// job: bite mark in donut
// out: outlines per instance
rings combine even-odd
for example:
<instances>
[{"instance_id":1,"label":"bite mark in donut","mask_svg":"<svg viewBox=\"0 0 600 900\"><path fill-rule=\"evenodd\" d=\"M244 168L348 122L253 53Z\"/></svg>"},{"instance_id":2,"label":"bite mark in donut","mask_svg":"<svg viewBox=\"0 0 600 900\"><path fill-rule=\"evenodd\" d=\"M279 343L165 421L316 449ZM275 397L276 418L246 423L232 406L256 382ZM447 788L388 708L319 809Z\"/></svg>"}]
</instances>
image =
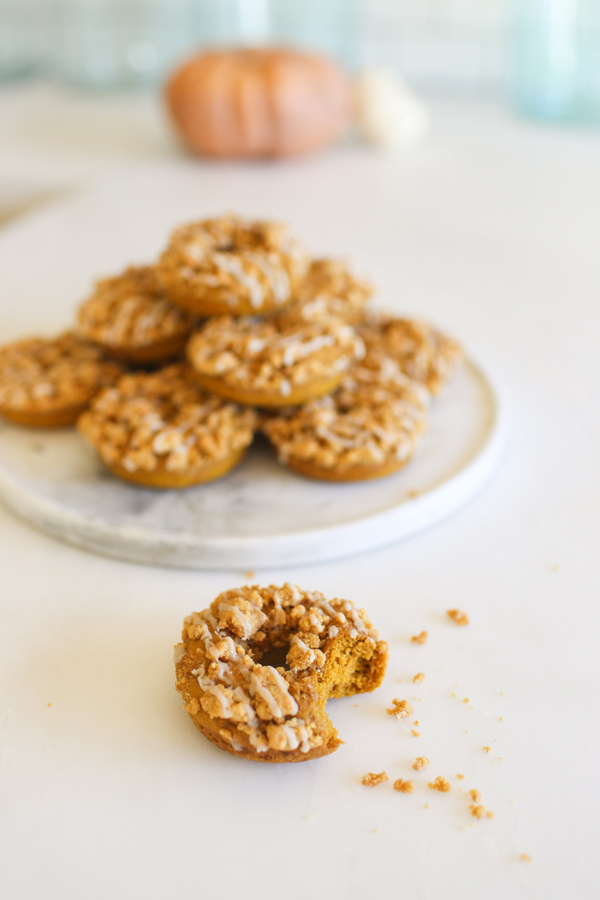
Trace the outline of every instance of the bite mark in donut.
<instances>
[{"instance_id":1,"label":"bite mark in donut","mask_svg":"<svg viewBox=\"0 0 600 900\"><path fill-rule=\"evenodd\" d=\"M328 699L373 691L383 680L388 656L388 645L379 639L364 610L356 608L350 601L338 599L328 601L319 591L309 592L287 583L280 587L248 586L224 592L205 610L185 619L181 643L175 647L176 685L184 700L184 706L198 729L211 741L228 752L252 760L270 762L300 762L332 753L342 743L324 708ZM274 650L283 650L287 666L266 664Z\"/></svg>"}]
</instances>

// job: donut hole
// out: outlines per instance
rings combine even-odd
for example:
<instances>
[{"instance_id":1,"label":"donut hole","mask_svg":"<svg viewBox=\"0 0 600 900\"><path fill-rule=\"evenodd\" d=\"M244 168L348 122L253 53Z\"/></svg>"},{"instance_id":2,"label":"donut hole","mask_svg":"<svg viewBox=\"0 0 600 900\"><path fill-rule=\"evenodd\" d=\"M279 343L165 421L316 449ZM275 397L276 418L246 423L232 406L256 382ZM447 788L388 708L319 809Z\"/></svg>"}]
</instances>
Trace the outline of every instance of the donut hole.
<instances>
[{"instance_id":1,"label":"donut hole","mask_svg":"<svg viewBox=\"0 0 600 900\"><path fill-rule=\"evenodd\" d=\"M287 661L287 655L290 649L290 645L289 643L283 646L275 646L271 647L263 653L258 660L262 666L271 666L274 668L282 668L290 672L290 667Z\"/></svg>"}]
</instances>

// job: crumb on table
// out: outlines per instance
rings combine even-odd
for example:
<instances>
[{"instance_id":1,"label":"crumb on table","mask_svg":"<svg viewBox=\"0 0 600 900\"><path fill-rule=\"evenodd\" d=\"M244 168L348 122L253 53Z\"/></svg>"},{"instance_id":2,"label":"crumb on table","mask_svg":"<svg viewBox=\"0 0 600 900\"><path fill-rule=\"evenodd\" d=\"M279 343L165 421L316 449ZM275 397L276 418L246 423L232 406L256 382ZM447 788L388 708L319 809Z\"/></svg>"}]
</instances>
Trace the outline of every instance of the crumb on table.
<instances>
[{"instance_id":1,"label":"crumb on table","mask_svg":"<svg viewBox=\"0 0 600 900\"><path fill-rule=\"evenodd\" d=\"M484 752L489 753L491 749L491 747L487 746L483 746L483 748L482 748Z\"/></svg>"},{"instance_id":2,"label":"crumb on table","mask_svg":"<svg viewBox=\"0 0 600 900\"><path fill-rule=\"evenodd\" d=\"M421 682L425 680L425 676L424 673L420 672L413 677L413 682Z\"/></svg>"},{"instance_id":3,"label":"crumb on table","mask_svg":"<svg viewBox=\"0 0 600 900\"><path fill-rule=\"evenodd\" d=\"M413 793L413 782L409 779L405 780L399 777L393 784L394 790L403 793Z\"/></svg>"},{"instance_id":4,"label":"crumb on table","mask_svg":"<svg viewBox=\"0 0 600 900\"><path fill-rule=\"evenodd\" d=\"M529 854L523 853L521 853L519 859L522 861L528 862L532 862L532 858Z\"/></svg>"},{"instance_id":5,"label":"crumb on table","mask_svg":"<svg viewBox=\"0 0 600 900\"><path fill-rule=\"evenodd\" d=\"M463 703L470 703L470 698L464 698L463 701Z\"/></svg>"},{"instance_id":6,"label":"crumb on table","mask_svg":"<svg viewBox=\"0 0 600 900\"><path fill-rule=\"evenodd\" d=\"M362 784L366 786L375 786L384 782L387 782L389 779L387 772L383 771L379 773L369 773L362 777Z\"/></svg>"},{"instance_id":7,"label":"crumb on table","mask_svg":"<svg viewBox=\"0 0 600 900\"><path fill-rule=\"evenodd\" d=\"M476 789L471 789L468 793L471 798L474 802L474 803L478 803L481 799L481 795L479 791Z\"/></svg>"},{"instance_id":8,"label":"crumb on table","mask_svg":"<svg viewBox=\"0 0 600 900\"><path fill-rule=\"evenodd\" d=\"M456 776L460 781L466 777L464 774L458 773L457 772Z\"/></svg>"},{"instance_id":9,"label":"crumb on table","mask_svg":"<svg viewBox=\"0 0 600 900\"><path fill-rule=\"evenodd\" d=\"M469 618L465 612L457 609L451 609L447 610L447 614L450 619L454 621L456 625L463 626L469 624Z\"/></svg>"},{"instance_id":10,"label":"crumb on table","mask_svg":"<svg viewBox=\"0 0 600 900\"><path fill-rule=\"evenodd\" d=\"M395 697L392 701L392 708L385 711L390 715L395 716L400 719L411 715L413 711L413 708L407 700L401 700Z\"/></svg>"},{"instance_id":11,"label":"crumb on table","mask_svg":"<svg viewBox=\"0 0 600 900\"><path fill-rule=\"evenodd\" d=\"M451 790L451 786L447 779L442 776L437 776L434 782L428 783L428 787L433 790L436 790L442 792L448 792Z\"/></svg>"},{"instance_id":12,"label":"crumb on table","mask_svg":"<svg viewBox=\"0 0 600 900\"><path fill-rule=\"evenodd\" d=\"M414 729L411 729L411 735L415 737L419 737L420 736L420 732Z\"/></svg>"},{"instance_id":13,"label":"crumb on table","mask_svg":"<svg viewBox=\"0 0 600 900\"><path fill-rule=\"evenodd\" d=\"M428 635L428 631L423 631L419 634L411 637L411 643L422 644L426 642Z\"/></svg>"},{"instance_id":14,"label":"crumb on table","mask_svg":"<svg viewBox=\"0 0 600 900\"><path fill-rule=\"evenodd\" d=\"M430 764L430 760L425 757L417 757L414 762L412 768L417 771L425 769Z\"/></svg>"}]
</instances>

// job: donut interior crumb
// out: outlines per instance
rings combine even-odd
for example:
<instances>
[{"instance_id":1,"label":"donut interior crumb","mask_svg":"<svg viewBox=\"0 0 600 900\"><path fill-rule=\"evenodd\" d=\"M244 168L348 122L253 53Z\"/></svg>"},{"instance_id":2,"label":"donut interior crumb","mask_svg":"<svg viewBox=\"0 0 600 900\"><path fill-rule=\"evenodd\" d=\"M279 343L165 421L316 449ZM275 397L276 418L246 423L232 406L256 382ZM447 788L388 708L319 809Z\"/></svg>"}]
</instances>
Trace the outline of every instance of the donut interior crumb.
<instances>
[{"instance_id":1,"label":"donut interior crumb","mask_svg":"<svg viewBox=\"0 0 600 900\"><path fill-rule=\"evenodd\" d=\"M383 771L379 773L369 773L362 777L362 784L366 786L375 786L388 781L389 777L386 771Z\"/></svg>"},{"instance_id":2,"label":"donut interior crumb","mask_svg":"<svg viewBox=\"0 0 600 900\"><path fill-rule=\"evenodd\" d=\"M399 777L393 784L394 790L403 793L413 793L413 781L409 779L405 780Z\"/></svg>"},{"instance_id":3,"label":"donut interior crumb","mask_svg":"<svg viewBox=\"0 0 600 900\"><path fill-rule=\"evenodd\" d=\"M469 618L465 612L457 609L451 609L447 610L447 614L450 619L454 621L456 625L463 626L469 624Z\"/></svg>"}]
</instances>

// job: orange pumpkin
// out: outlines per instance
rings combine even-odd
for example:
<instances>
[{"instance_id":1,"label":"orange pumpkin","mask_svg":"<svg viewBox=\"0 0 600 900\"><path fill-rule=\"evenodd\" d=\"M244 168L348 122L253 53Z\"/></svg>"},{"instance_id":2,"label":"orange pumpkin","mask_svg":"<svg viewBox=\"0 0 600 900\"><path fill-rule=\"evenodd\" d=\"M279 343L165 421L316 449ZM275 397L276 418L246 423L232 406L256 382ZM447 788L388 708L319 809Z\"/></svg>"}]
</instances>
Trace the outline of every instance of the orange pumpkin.
<instances>
[{"instance_id":1,"label":"orange pumpkin","mask_svg":"<svg viewBox=\"0 0 600 900\"><path fill-rule=\"evenodd\" d=\"M172 75L166 90L167 103L175 123L188 147L194 152L220 158L269 157L301 155L323 147L337 138L348 122L350 110L350 82L336 64L324 57L286 49L239 49L208 52L187 62Z\"/></svg>"}]
</instances>

